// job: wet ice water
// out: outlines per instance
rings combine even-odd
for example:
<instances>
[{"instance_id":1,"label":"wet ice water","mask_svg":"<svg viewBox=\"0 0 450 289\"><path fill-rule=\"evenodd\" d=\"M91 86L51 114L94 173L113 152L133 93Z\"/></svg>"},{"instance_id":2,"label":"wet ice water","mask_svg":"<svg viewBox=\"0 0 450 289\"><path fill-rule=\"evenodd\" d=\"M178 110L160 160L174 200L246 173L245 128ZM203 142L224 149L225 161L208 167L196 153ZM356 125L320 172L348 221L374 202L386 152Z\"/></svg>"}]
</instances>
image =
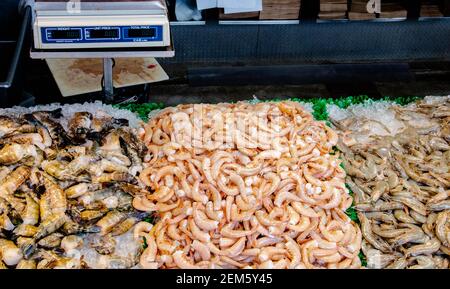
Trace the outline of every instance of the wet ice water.
<instances>
[{"instance_id":1,"label":"wet ice water","mask_svg":"<svg viewBox=\"0 0 450 289\"><path fill-rule=\"evenodd\" d=\"M114 253L110 255L100 255L96 250L91 247L91 244L96 242L101 236L98 234L93 234L85 235L83 239L84 239L83 247L79 248L79 253L83 256L83 260L85 261L89 268L96 269L121 269L123 266L129 268L135 267L137 263L138 259L136 259L142 249L142 245L140 241L134 239L133 234L133 228L126 233L122 235L114 237L116 244Z\"/></svg>"},{"instance_id":2,"label":"wet ice water","mask_svg":"<svg viewBox=\"0 0 450 289\"><path fill-rule=\"evenodd\" d=\"M396 117L395 111L391 108L396 105L394 102L384 101L369 101L364 103L349 106L347 109L342 109L335 105L328 105L327 109L330 119L338 121L354 116L363 116L367 119L378 121L388 127L390 131L390 135L394 135L401 132L405 127L404 123ZM430 104L443 101L443 97L450 100L450 96L428 96L424 98L424 103ZM384 135L387 131L374 124L370 129L370 134ZM405 107L408 108L414 109L417 103L411 103Z\"/></svg>"},{"instance_id":3,"label":"wet ice water","mask_svg":"<svg viewBox=\"0 0 450 289\"><path fill-rule=\"evenodd\" d=\"M395 103L385 101L373 102L371 101L360 104L350 106L346 109L342 109L335 105L328 105L327 109L330 119L338 121L351 117L356 116L363 116L368 119L377 121L384 124L388 126L390 131L393 136L404 128L404 124L395 117L395 112L391 108ZM384 134L385 130L377 131L378 126L371 126L371 134Z\"/></svg>"}]
</instances>

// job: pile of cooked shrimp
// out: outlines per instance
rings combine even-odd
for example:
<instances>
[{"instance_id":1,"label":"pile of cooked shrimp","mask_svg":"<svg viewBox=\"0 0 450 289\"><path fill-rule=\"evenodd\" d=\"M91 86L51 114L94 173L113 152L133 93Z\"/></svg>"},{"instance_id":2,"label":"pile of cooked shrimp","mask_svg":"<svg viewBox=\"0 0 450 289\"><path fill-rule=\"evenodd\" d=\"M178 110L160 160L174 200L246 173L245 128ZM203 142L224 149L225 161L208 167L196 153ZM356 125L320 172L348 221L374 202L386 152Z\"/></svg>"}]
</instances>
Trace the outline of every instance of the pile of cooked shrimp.
<instances>
[{"instance_id":1,"label":"pile of cooked shrimp","mask_svg":"<svg viewBox=\"0 0 450 289\"><path fill-rule=\"evenodd\" d=\"M337 147L343 152L344 166L347 172L347 183L353 192L363 235L362 251L366 257L369 268L418 269L449 268L450 242L450 109L450 97L441 97L434 99L428 98L405 107L401 107L393 104L389 106L387 113L393 112L394 118L399 124L396 133L389 122L378 122L384 129L367 137L365 128L370 127L364 123L372 121L361 115L355 115L338 121L331 119L343 136ZM360 123L351 127L350 123Z\"/></svg>"},{"instance_id":2,"label":"pile of cooked shrimp","mask_svg":"<svg viewBox=\"0 0 450 289\"><path fill-rule=\"evenodd\" d=\"M344 213L353 203L345 184L345 173L333 148L338 142L338 135L323 123L317 121L297 103L291 102L254 104L244 103L209 105L182 105L165 109L151 119L140 136L148 148L143 171L138 178L153 192L135 189L133 204L136 209L146 212L157 212L159 217L155 225L140 223L135 232L135 237L145 237L147 246L140 259L140 266L146 268L361 268L359 256L362 236L360 228Z\"/></svg>"},{"instance_id":3,"label":"pile of cooked shrimp","mask_svg":"<svg viewBox=\"0 0 450 289\"><path fill-rule=\"evenodd\" d=\"M142 169L141 159L146 149L126 120L113 118L109 115L100 112L95 116L87 112L78 112L70 116L67 130L61 124L62 116L61 109L51 111L37 111L16 116L0 116L0 269L7 268L27 269L82 268L91 267L91 263L82 252L86 246L94 251L94 259L104 256L104 268L119 267L133 267L137 262L138 256L126 257L116 255L116 239L127 233L137 223L149 214L134 211L132 204L132 196L126 192L127 186L138 183L136 176Z\"/></svg>"}]
</instances>

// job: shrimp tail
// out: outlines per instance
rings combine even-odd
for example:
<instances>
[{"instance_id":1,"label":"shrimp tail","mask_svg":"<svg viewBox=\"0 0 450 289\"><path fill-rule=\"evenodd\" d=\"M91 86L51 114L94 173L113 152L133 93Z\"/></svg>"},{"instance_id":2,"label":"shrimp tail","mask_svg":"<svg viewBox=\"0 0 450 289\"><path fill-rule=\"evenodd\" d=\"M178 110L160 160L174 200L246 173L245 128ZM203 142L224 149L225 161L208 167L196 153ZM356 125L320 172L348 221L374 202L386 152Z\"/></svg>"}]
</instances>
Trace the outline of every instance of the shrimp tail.
<instances>
[{"instance_id":1,"label":"shrimp tail","mask_svg":"<svg viewBox=\"0 0 450 289\"><path fill-rule=\"evenodd\" d=\"M86 133L86 139L87 139L101 143L102 140L106 134L104 132L100 132L90 131Z\"/></svg>"},{"instance_id":2,"label":"shrimp tail","mask_svg":"<svg viewBox=\"0 0 450 289\"><path fill-rule=\"evenodd\" d=\"M28 260L32 256L36 249L36 243L34 239L32 239L24 243L21 247L24 258Z\"/></svg>"},{"instance_id":3,"label":"shrimp tail","mask_svg":"<svg viewBox=\"0 0 450 289\"><path fill-rule=\"evenodd\" d=\"M117 118L113 119L112 123L115 125L120 126L118 127L129 126L129 121L126 119L115 119Z\"/></svg>"},{"instance_id":4,"label":"shrimp tail","mask_svg":"<svg viewBox=\"0 0 450 289\"><path fill-rule=\"evenodd\" d=\"M131 217L133 217L139 220L139 221L143 220L151 215L149 212L132 212L131 215Z\"/></svg>"},{"instance_id":5,"label":"shrimp tail","mask_svg":"<svg viewBox=\"0 0 450 289\"><path fill-rule=\"evenodd\" d=\"M95 225L91 226L85 227L83 227L80 229L80 233L85 233L89 234L94 233L98 233L102 230L101 229L99 226Z\"/></svg>"}]
</instances>

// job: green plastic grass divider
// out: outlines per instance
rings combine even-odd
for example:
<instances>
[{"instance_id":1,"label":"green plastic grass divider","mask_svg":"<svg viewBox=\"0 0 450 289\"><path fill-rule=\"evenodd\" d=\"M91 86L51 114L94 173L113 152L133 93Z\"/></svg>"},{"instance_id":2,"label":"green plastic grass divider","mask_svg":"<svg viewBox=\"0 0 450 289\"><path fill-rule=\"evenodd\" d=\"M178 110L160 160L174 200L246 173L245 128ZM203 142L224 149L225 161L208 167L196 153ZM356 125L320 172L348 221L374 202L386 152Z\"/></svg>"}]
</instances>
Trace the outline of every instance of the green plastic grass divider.
<instances>
[{"instance_id":1,"label":"green plastic grass divider","mask_svg":"<svg viewBox=\"0 0 450 289\"><path fill-rule=\"evenodd\" d=\"M131 103L129 104L122 104L114 105L114 107L131 111L135 113L144 121L148 121L148 115L151 111L164 108L166 106L162 103L145 103L143 104Z\"/></svg>"},{"instance_id":2,"label":"green plastic grass divider","mask_svg":"<svg viewBox=\"0 0 450 289\"><path fill-rule=\"evenodd\" d=\"M366 95L361 95L357 96L350 96L334 98L292 98L289 100L300 102L313 104L313 115L316 120L329 121L327 110L327 105L334 104L341 108L346 109L351 105L381 101L390 101L401 105L405 105L422 98L418 96L403 96L399 97L385 96L379 99L371 98ZM147 121L149 112L157 109L161 109L166 106L162 103L144 103L142 104L132 103L130 104L123 104L113 105L117 108L129 110L136 113L145 121ZM260 100L264 102L278 102L283 100L276 98L268 100Z\"/></svg>"}]
</instances>

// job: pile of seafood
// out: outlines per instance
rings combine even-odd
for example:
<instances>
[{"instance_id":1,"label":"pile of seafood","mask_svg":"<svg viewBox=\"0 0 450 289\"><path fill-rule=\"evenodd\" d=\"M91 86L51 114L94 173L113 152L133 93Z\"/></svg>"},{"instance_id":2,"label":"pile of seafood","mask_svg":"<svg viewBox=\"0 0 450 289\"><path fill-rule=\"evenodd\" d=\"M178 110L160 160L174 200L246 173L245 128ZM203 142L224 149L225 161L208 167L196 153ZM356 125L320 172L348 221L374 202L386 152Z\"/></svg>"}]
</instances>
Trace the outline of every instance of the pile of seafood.
<instances>
[{"instance_id":1,"label":"pile of seafood","mask_svg":"<svg viewBox=\"0 0 450 289\"><path fill-rule=\"evenodd\" d=\"M129 112L110 115L114 109L101 104L75 105L69 109L0 109L0 268L152 268L244 268L266 269L305 268L361 268L360 251L366 256L368 268L450 268L450 97L429 97L406 106L381 101L345 109L329 106L328 111L333 128L314 120L310 112L297 102L182 105L166 108L152 115L148 123L143 125ZM353 201L360 224L356 224L346 214Z\"/></svg>"},{"instance_id":2,"label":"pile of seafood","mask_svg":"<svg viewBox=\"0 0 450 289\"><path fill-rule=\"evenodd\" d=\"M61 109L50 111L37 111L13 116L1 115L0 121L0 268L128 268L136 265L142 250L141 242L135 240L132 228L150 214L134 210L132 203L133 197L126 191L127 185L138 185L137 177L142 169L141 159L146 153L146 148L137 136L135 129L129 127L127 120L114 118L100 111L95 115L83 111L74 113L63 128Z\"/></svg>"},{"instance_id":3,"label":"pile of seafood","mask_svg":"<svg viewBox=\"0 0 450 289\"><path fill-rule=\"evenodd\" d=\"M449 268L450 242L450 117L450 97L424 98L426 99L403 107L393 104L385 105L385 110L373 117L359 113L348 115L342 118L338 114L329 116L339 131L340 137L338 147L343 154L344 166L347 173L347 183L353 193L363 236L362 250L367 259L368 268Z\"/></svg>"},{"instance_id":4,"label":"pile of seafood","mask_svg":"<svg viewBox=\"0 0 450 289\"><path fill-rule=\"evenodd\" d=\"M345 173L333 148L338 140L337 134L322 122L314 121L312 115L295 102L249 104L245 103L208 105L183 105L164 109L151 119L140 136L148 149L143 170L139 178L152 193L148 193L137 186L129 185L134 197L133 206L143 212L157 212L158 218L155 225L142 225L138 235L145 238L147 246L140 258L140 267L148 268L361 268L359 256L362 237L360 229L344 212L352 205L352 199L345 185Z\"/></svg>"}]
</instances>

